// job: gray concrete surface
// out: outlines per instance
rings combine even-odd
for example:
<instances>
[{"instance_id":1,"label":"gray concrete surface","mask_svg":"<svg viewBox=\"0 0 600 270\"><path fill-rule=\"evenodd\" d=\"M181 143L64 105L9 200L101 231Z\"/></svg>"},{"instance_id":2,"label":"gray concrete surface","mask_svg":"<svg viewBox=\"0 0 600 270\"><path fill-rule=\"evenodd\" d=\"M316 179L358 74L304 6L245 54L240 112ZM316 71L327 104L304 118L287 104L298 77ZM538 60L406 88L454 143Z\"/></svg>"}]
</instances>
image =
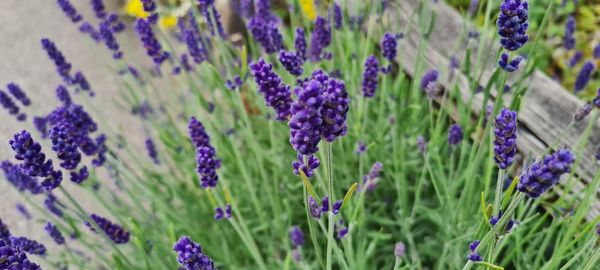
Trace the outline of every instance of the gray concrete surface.
<instances>
[{"instance_id":1,"label":"gray concrete surface","mask_svg":"<svg viewBox=\"0 0 600 270\"><path fill-rule=\"evenodd\" d=\"M28 116L28 123L18 122L0 107L0 160L12 159L12 153L7 141L16 132L24 128L32 129L31 116L45 114L60 103L54 98L55 87L62 81L56 73L54 66L42 49L40 43L40 38L47 37L53 40L72 64L74 69L83 71L97 95L89 101L95 105L102 106L102 115L91 113L96 117L105 117L131 136L143 136L138 123L129 113L118 109L112 100L116 97L118 86L113 80L113 74L106 69L112 60L108 51L100 44L94 44L88 36L84 36L70 20L65 17L55 0L1 0L0 5L0 89L6 89L7 82L17 82L27 93L34 103L26 109ZM51 257L54 245L43 231L43 220L35 219L43 216L28 208L34 215L34 219L28 221L16 212L15 207L16 202L24 202L22 198L3 178L0 182L0 217L15 235L23 235L42 242L48 246ZM87 20L97 23L89 6L89 0L71 0ZM94 203L87 200L85 194L78 194L77 188L69 187L89 211L97 208ZM125 33L118 39L129 39L131 46L139 46L138 41L132 33ZM76 100L89 99L83 96L74 96ZM33 257L34 261L44 264L41 259ZM48 144L44 144L44 150L50 151ZM66 180L66 186L74 185Z\"/></svg>"}]
</instances>

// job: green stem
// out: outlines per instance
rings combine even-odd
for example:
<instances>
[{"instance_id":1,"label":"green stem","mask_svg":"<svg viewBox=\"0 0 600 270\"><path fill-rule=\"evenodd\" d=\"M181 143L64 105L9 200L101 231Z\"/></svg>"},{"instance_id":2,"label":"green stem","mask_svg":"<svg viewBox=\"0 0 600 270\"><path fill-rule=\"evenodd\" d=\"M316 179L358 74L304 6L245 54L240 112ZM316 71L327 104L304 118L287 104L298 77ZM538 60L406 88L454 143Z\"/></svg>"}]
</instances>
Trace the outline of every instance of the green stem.
<instances>
[{"instance_id":1,"label":"green stem","mask_svg":"<svg viewBox=\"0 0 600 270\"><path fill-rule=\"evenodd\" d=\"M327 270L332 270L332 262L333 236L334 228L333 230L334 225L333 204L334 200L335 200L333 192L332 166L332 143L327 143L326 150L326 159L327 181L327 186L329 199L329 203L328 224L328 230L327 232L328 236L327 245L326 262L326 266Z\"/></svg>"}]
</instances>

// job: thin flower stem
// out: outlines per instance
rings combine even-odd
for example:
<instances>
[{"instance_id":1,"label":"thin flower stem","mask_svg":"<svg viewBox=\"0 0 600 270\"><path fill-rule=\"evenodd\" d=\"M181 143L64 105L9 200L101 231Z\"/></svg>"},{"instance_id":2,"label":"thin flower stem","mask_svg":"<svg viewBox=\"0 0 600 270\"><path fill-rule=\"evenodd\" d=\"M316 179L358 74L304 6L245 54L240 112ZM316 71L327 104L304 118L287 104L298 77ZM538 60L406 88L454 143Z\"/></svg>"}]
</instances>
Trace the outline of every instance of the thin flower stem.
<instances>
[{"instance_id":1,"label":"thin flower stem","mask_svg":"<svg viewBox=\"0 0 600 270\"><path fill-rule=\"evenodd\" d=\"M326 161L327 181L327 185L329 200L328 228L327 235L328 235L327 240L326 266L328 270L332 270L332 263L333 235L334 231L333 227L334 223L333 207L333 203L335 200L333 192L332 166L332 143L327 143L326 150Z\"/></svg>"},{"instance_id":2,"label":"thin flower stem","mask_svg":"<svg viewBox=\"0 0 600 270\"><path fill-rule=\"evenodd\" d=\"M496 187L496 191L494 201L494 208L493 210L495 215L498 215L500 210L500 206L502 194L502 190L505 172L505 170L504 169L500 169L498 173Z\"/></svg>"},{"instance_id":3,"label":"thin flower stem","mask_svg":"<svg viewBox=\"0 0 600 270\"><path fill-rule=\"evenodd\" d=\"M597 248L596 250L589 261L588 262L583 269L584 270L589 270L593 269L598 266L596 263L600 258L600 248Z\"/></svg>"},{"instance_id":4,"label":"thin flower stem","mask_svg":"<svg viewBox=\"0 0 600 270\"><path fill-rule=\"evenodd\" d=\"M593 238L589 240L588 241L585 245L585 246L580 249L566 264L562 266L559 270L566 270L581 257L584 253L588 251L591 245L595 243L597 239L595 238Z\"/></svg>"}]
</instances>

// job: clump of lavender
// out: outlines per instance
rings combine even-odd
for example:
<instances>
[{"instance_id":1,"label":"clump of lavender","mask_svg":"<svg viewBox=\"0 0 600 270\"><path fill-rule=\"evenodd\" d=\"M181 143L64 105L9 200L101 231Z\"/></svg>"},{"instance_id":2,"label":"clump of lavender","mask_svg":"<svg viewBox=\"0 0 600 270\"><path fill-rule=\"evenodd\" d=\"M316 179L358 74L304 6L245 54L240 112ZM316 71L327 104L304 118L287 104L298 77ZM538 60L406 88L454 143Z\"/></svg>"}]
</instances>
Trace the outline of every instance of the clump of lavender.
<instances>
[{"instance_id":1,"label":"clump of lavender","mask_svg":"<svg viewBox=\"0 0 600 270\"><path fill-rule=\"evenodd\" d=\"M25 237L18 237L10 236L9 238L11 246L19 250L24 251L30 254L43 255L47 254L46 253L46 247L42 244L34 240L29 239Z\"/></svg>"},{"instance_id":2,"label":"clump of lavender","mask_svg":"<svg viewBox=\"0 0 600 270\"><path fill-rule=\"evenodd\" d=\"M397 36L391 33L387 32L386 32L382 38L381 41L382 54L390 63L387 68L382 68L382 72L385 73L389 73L391 70L391 62L393 62L397 54Z\"/></svg>"},{"instance_id":3,"label":"clump of lavender","mask_svg":"<svg viewBox=\"0 0 600 270\"><path fill-rule=\"evenodd\" d=\"M295 91L297 96L297 100L293 102L291 109L291 118L289 122L290 132L290 137L289 141L293 148L300 155L307 156L309 160L318 150L318 144L321 139L321 129L323 121L321 113L323 103L322 86L317 80L313 79L304 84L302 87L296 87Z\"/></svg>"},{"instance_id":4,"label":"clump of lavender","mask_svg":"<svg viewBox=\"0 0 600 270\"><path fill-rule=\"evenodd\" d=\"M365 60L362 81L362 85L363 95L366 97L373 97L377 88L378 84L378 80L379 66L377 58L373 54Z\"/></svg>"},{"instance_id":5,"label":"clump of lavender","mask_svg":"<svg viewBox=\"0 0 600 270\"><path fill-rule=\"evenodd\" d=\"M8 92L12 94L14 98L18 100L25 106L29 106L31 103L31 101L25 93L21 88L20 86L14 83L9 83L7 86Z\"/></svg>"},{"instance_id":6,"label":"clump of lavender","mask_svg":"<svg viewBox=\"0 0 600 270\"><path fill-rule=\"evenodd\" d=\"M448 141L450 145L455 145L459 144L462 141L463 137L463 132L461 126L458 124L454 124L450 126L448 134Z\"/></svg>"},{"instance_id":7,"label":"clump of lavender","mask_svg":"<svg viewBox=\"0 0 600 270\"><path fill-rule=\"evenodd\" d=\"M20 250L16 247L11 246L10 243L4 240L0 239L0 269L21 270L41 270L40 266L30 261L27 257L24 251Z\"/></svg>"},{"instance_id":8,"label":"clump of lavender","mask_svg":"<svg viewBox=\"0 0 600 270\"><path fill-rule=\"evenodd\" d=\"M324 89L322 93L324 99L321 114L323 120L321 128L321 136L328 142L332 142L338 137L345 135L347 127L346 120L350 100L346 91L345 85L344 81L333 78L328 78L327 82L323 85Z\"/></svg>"},{"instance_id":9,"label":"clump of lavender","mask_svg":"<svg viewBox=\"0 0 600 270\"><path fill-rule=\"evenodd\" d=\"M178 240L173 246L173 250L177 253L177 261L187 270L216 270L214 263L209 257L202 252L201 246L193 241L187 236L181 236Z\"/></svg>"},{"instance_id":10,"label":"clump of lavender","mask_svg":"<svg viewBox=\"0 0 600 270\"><path fill-rule=\"evenodd\" d=\"M469 244L470 253L467 257L468 260L476 262L484 260L483 259L483 257L478 254L476 250L480 243L480 241L478 240L476 240Z\"/></svg>"},{"instance_id":11,"label":"clump of lavender","mask_svg":"<svg viewBox=\"0 0 600 270\"><path fill-rule=\"evenodd\" d=\"M257 83L259 92L264 96L266 104L274 109L276 113L276 120L283 121L289 119L292 102L290 87L282 82L280 78L272 69L272 65L266 63L261 57L257 62L250 65L250 71L254 78L256 83Z\"/></svg>"},{"instance_id":12,"label":"clump of lavender","mask_svg":"<svg viewBox=\"0 0 600 270\"><path fill-rule=\"evenodd\" d=\"M44 227L44 229L49 236L59 245L61 245L65 243L65 240L63 236L56 226L50 222L47 222Z\"/></svg>"},{"instance_id":13,"label":"clump of lavender","mask_svg":"<svg viewBox=\"0 0 600 270\"><path fill-rule=\"evenodd\" d=\"M579 122L583 120L592 110L594 108L591 102L589 102L583 105L573 116L573 120L577 122Z\"/></svg>"},{"instance_id":14,"label":"clump of lavender","mask_svg":"<svg viewBox=\"0 0 600 270\"><path fill-rule=\"evenodd\" d=\"M65 58L60 50L56 46L52 41L44 37L41 41L43 48L47 53L48 57L53 61L56 67L57 72L63 79L67 84L71 84L73 79L71 77L71 65Z\"/></svg>"},{"instance_id":15,"label":"clump of lavender","mask_svg":"<svg viewBox=\"0 0 600 270\"><path fill-rule=\"evenodd\" d=\"M52 127L49 132L49 136L52 144L52 150L56 152L58 158L63 161L59 165L64 168L68 170L74 170L79 164L81 160L81 155L76 147L78 147L74 139L69 133L72 128L66 123L62 123Z\"/></svg>"},{"instance_id":16,"label":"clump of lavender","mask_svg":"<svg viewBox=\"0 0 600 270\"><path fill-rule=\"evenodd\" d=\"M591 61L587 61L582 67L576 78L574 85L574 90L576 93L582 90L586 87L595 68L595 64Z\"/></svg>"},{"instance_id":17,"label":"clump of lavender","mask_svg":"<svg viewBox=\"0 0 600 270\"><path fill-rule=\"evenodd\" d=\"M343 24L343 19L342 10L340 6L337 2L334 2L333 5L333 12L334 26L337 30L338 29L342 28Z\"/></svg>"},{"instance_id":18,"label":"clump of lavender","mask_svg":"<svg viewBox=\"0 0 600 270\"><path fill-rule=\"evenodd\" d=\"M574 35L576 28L576 22L574 17L573 16L569 16L565 25L564 39L563 42L564 47L568 50L571 50L575 48L576 40L574 36Z\"/></svg>"},{"instance_id":19,"label":"clump of lavender","mask_svg":"<svg viewBox=\"0 0 600 270\"><path fill-rule=\"evenodd\" d=\"M17 116L17 120L22 121L26 120L26 115L22 113L20 115L20 109L10 97L9 95L4 92L4 91L0 90L0 103L9 113L9 114Z\"/></svg>"},{"instance_id":20,"label":"clump of lavender","mask_svg":"<svg viewBox=\"0 0 600 270\"><path fill-rule=\"evenodd\" d=\"M521 175L517 187L518 190L527 194L531 198L536 198L558 183L562 174L570 172L570 166L575 162L575 155L565 148L548 155L541 160L535 162L526 170Z\"/></svg>"},{"instance_id":21,"label":"clump of lavender","mask_svg":"<svg viewBox=\"0 0 600 270\"><path fill-rule=\"evenodd\" d=\"M319 204L315 198L309 195L308 200L308 207L310 214L313 218L318 219L321 217L321 208L319 205Z\"/></svg>"},{"instance_id":22,"label":"clump of lavender","mask_svg":"<svg viewBox=\"0 0 600 270\"><path fill-rule=\"evenodd\" d=\"M148 153L148 155L152 160L155 164L159 164L160 162L158 158L158 154L154 143L152 139L151 138L147 138L145 142L146 149Z\"/></svg>"},{"instance_id":23,"label":"clump of lavender","mask_svg":"<svg viewBox=\"0 0 600 270\"><path fill-rule=\"evenodd\" d=\"M270 7L268 1L259 1L255 3L257 11L254 17L248 22L248 28L258 43L262 46L266 53L271 54L277 52L283 48L283 39L278 27L279 19L270 12Z\"/></svg>"},{"instance_id":24,"label":"clump of lavender","mask_svg":"<svg viewBox=\"0 0 600 270\"><path fill-rule=\"evenodd\" d=\"M47 190L51 190L59 186L62 180L62 172L59 170L55 170L51 160L46 158L45 154L42 151L41 145L33 140L30 133L24 130L23 131L16 133L9 143L15 154L15 158L21 161L20 167L24 173L32 177L42 177L46 178L41 183Z\"/></svg>"},{"instance_id":25,"label":"clump of lavender","mask_svg":"<svg viewBox=\"0 0 600 270\"><path fill-rule=\"evenodd\" d=\"M128 242L130 237L130 233L120 226L111 222L105 218L95 214L91 214L90 217L98 226L114 243L119 244L124 244ZM92 231L96 232L96 229L89 222L85 221L85 223Z\"/></svg>"},{"instance_id":26,"label":"clump of lavender","mask_svg":"<svg viewBox=\"0 0 600 270\"><path fill-rule=\"evenodd\" d=\"M504 107L496 118L494 132L495 136L494 143L494 159L499 167L499 168L504 169L508 168L513 164L516 151L516 143L517 135L516 131L517 125L517 112L505 108Z\"/></svg>"},{"instance_id":27,"label":"clump of lavender","mask_svg":"<svg viewBox=\"0 0 600 270\"><path fill-rule=\"evenodd\" d=\"M297 56L295 52L290 52L283 50L281 50L278 56L278 58L280 62L290 74L297 76L301 75L303 71L302 65L303 63L303 59L298 56Z\"/></svg>"},{"instance_id":28,"label":"clump of lavender","mask_svg":"<svg viewBox=\"0 0 600 270\"><path fill-rule=\"evenodd\" d=\"M169 58L170 54L163 50L159 42L156 38L149 22L143 19L138 19L135 24L135 29L138 35L146 50L147 55L151 57L156 65L162 64L165 60Z\"/></svg>"},{"instance_id":29,"label":"clump of lavender","mask_svg":"<svg viewBox=\"0 0 600 270\"><path fill-rule=\"evenodd\" d=\"M437 85L437 81L439 76L439 71L435 69L429 69L422 77L420 83L420 88L431 98L435 96L436 89Z\"/></svg>"},{"instance_id":30,"label":"clump of lavender","mask_svg":"<svg viewBox=\"0 0 600 270\"><path fill-rule=\"evenodd\" d=\"M57 2L60 7L68 18L74 23L80 22L83 18L77 11L74 7L70 2L69 0L57 0Z\"/></svg>"},{"instance_id":31,"label":"clump of lavender","mask_svg":"<svg viewBox=\"0 0 600 270\"><path fill-rule=\"evenodd\" d=\"M3 161L0 165L0 167L3 171L6 180L10 183L16 188L20 191L28 191L35 195L44 192L44 188L39 183L36 177L32 177L24 173L19 166L15 165L8 161Z\"/></svg>"},{"instance_id":32,"label":"clump of lavender","mask_svg":"<svg viewBox=\"0 0 600 270\"><path fill-rule=\"evenodd\" d=\"M503 52L498 62L499 66L504 70L510 73L518 70L519 66L522 61L522 57L518 56L513 59L509 61L509 54Z\"/></svg>"},{"instance_id":33,"label":"clump of lavender","mask_svg":"<svg viewBox=\"0 0 600 270\"><path fill-rule=\"evenodd\" d=\"M500 7L500 13L497 20L498 32L500 36L500 42L502 46L505 49L509 51L515 51L522 47L528 40L527 30L528 28L528 8L529 6L527 1L517 0L504 0Z\"/></svg>"},{"instance_id":34,"label":"clump of lavender","mask_svg":"<svg viewBox=\"0 0 600 270\"><path fill-rule=\"evenodd\" d=\"M310 53L310 60L313 62L317 62L324 58L327 59L330 57L330 54L325 53L324 49L330 45L331 41L331 30L329 22L320 16L315 19L313 30L311 34Z\"/></svg>"},{"instance_id":35,"label":"clump of lavender","mask_svg":"<svg viewBox=\"0 0 600 270\"><path fill-rule=\"evenodd\" d=\"M307 59L307 44L305 36L305 32L303 28L296 28L295 33L295 43L294 41L295 47L296 55L302 59L304 61L308 60Z\"/></svg>"},{"instance_id":36,"label":"clump of lavender","mask_svg":"<svg viewBox=\"0 0 600 270\"><path fill-rule=\"evenodd\" d=\"M199 37L195 30L191 27L184 30L183 37L184 35L185 42L188 49L189 54L193 60L197 64L201 63L207 59L206 52L203 46L203 44L199 39Z\"/></svg>"},{"instance_id":37,"label":"clump of lavender","mask_svg":"<svg viewBox=\"0 0 600 270\"><path fill-rule=\"evenodd\" d=\"M189 134L193 144L196 149L197 171L200 177L202 188L215 187L219 178L216 171L221 165L221 161L216 157L216 153L210 142L210 137L206 132L204 127L195 117L191 117L188 126Z\"/></svg>"}]
</instances>

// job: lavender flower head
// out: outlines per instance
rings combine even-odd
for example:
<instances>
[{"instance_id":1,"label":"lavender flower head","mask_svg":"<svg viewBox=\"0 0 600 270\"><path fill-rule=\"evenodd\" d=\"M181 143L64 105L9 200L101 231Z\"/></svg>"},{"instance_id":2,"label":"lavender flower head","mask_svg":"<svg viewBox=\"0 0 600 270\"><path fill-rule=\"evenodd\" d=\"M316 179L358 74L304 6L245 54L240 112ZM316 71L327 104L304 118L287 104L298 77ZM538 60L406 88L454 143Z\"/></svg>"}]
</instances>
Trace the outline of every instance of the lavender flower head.
<instances>
[{"instance_id":1,"label":"lavender flower head","mask_svg":"<svg viewBox=\"0 0 600 270\"><path fill-rule=\"evenodd\" d=\"M23 204L19 203L17 203L16 206L17 211L25 218L28 220L29 220L32 218L31 214ZM1 235L2 234L0 231L0 239L2 238ZM1 227L1 224L0 226ZM1 232L1 229L0 230Z\"/></svg>"},{"instance_id":2,"label":"lavender flower head","mask_svg":"<svg viewBox=\"0 0 600 270\"><path fill-rule=\"evenodd\" d=\"M44 229L49 236L59 245L61 245L65 243L65 240L63 236L56 226L50 222L47 222L44 228Z\"/></svg>"},{"instance_id":3,"label":"lavender flower head","mask_svg":"<svg viewBox=\"0 0 600 270\"><path fill-rule=\"evenodd\" d=\"M221 165L221 161L216 156L216 152L210 143L210 138L205 131L204 127L195 117L191 117L188 127L192 142L196 149L197 172L200 177L202 188L215 187L218 181L218 176L216 171Z\"/></svg>"},{"instance_id":4,"label":"lavender flower head","mask_svg":"<svg viewBox=\"0 0 600 270\"><path fill-rule=\"evenodd\" d=\"M9 142L15 154L15 158L21 161L20 167L26 175L33 177L42 177L46 178L41 183L47 190L51 190L59 186L62 180L62 171L55 171L51 160L46 158L45 154L42 151L41 145L33 140L30 133L24 130L16 134Z\"/></svg>"},{"instance_id":5,"label":"lavender flower head","mask_svg":"<svg viewBox=\"0 0 600 270\"><path fill-rule=\"evenodd\" d=\"M10 236L11 235L9 230L7 226L5 225L1 219L0 220L0 241L8 239Z\"/></svg>"},{"instance_id":6,"label":"lavender flower head","mask_svg":"<svg viewBox=\"0 0 600 270\"><path fill-rule=\"evenodd\" d=\"M565 25L565 30L563 44L566 49L570 50L575 48L576 40L574 36L574 35L576 28L576 22L574 17L573 16L569 16Z\"/></svg>"},{"instance_id":7,"label":"lavender flower head","mask_svg":"<svg viewBox=\"0 0 600 270\"><path fill-rule=\"evenodd\" d=\"M7 86L8 92L10 93L25 106L29 106L31 103L31 101L25 93L20 87L20 86L14 83L9 83Z\"/></svg>"},{"instance_id":8,"label":"lavender flower head","mask_svg":"<svg viewBox=\"0 0 600 270\"><path fill-rule=\"evenodd\" d=\"M0 90L0 103L11 115L15 115L17 116L17 120L22 121L24 121L26 118L25 114L19 114L20 110L18 106L15 103L10 97L9 95L4 92L4 91Z\"/></svg>"},{"instance_id":9,"label":"lavender flower head","mask_svg":"<svg viewBox=\"0 0 600 270\"><path fill-rule=\"evenodd\" d=\"M597 108L600 109L600 87L597 91L597 95L596 96L592 101L593 105Z\"/></svg>"},{"instance_id":10,"label":"lavender flower head","mask_svg":"<svg viewBox=\"0 0 600 270\"><path fill-rule=\"evenodd\" d=\"M206 131L204 127L195 117L191 117L189 121L188 127L188 131L193 145L196 148L198 148L206 146L210 146L210 138Z\"/></svg>"},{"instance_id":11,"label":"lavender flower head","mask_svg":"<svg viewBox=\"0 0 600 270\"><path fill-rule=\"evenodd\" d=\"M373 54L365 60L362 81L362 85L363 95L366 97L373 97L377 88L378 84L378 80L379 66L377 58Z\"/></svg>"},{"instance_id":12,"label":"lavender flower head","mask_svg":"<svg viewBox=\"0 0 600 270\"><path fill-rule=\"evenodd\" d=\"M170 54L163 50L159 42L156 38L149 22L143 19L138 19L135 24L135 29L146 50L147 55L151 57L156 65L162 64L165 60L169 58Z\"/></svg>"},{"instance_id":13,"label":"lavender flower head","mask_svg":"<svg viewBox=\"0 0 600 270\"><path fill-rule=\"evenodd\" d=\"M342 10L340 6L340 5L335 2L333 4L333 10L334 26L336 29L340 29L343 25L343 21Z\"/></svg>"},{"instance_id":14,"label":"lavender flower head","mask_svg":"<svg viewBox=\"0 0 600 270\"><path fill-rule=\"evenodd\" d=\"M419 151L420 152L423 154L427 153L426 152L426 142L424 137L422 136L418 136L417 139L417 143Z\"/></svg>"},{"instance_id":15,"label":"lavender flower head","mask_svg":"<svg viewBox=\"0 0 600 270\"><path fill-rule=\"evenodd\" d=\"M570 59L568 64L569 68L572 68L578 64L583 58L583 52L579 51L576 51Z\"/></svg>"},{"instance_id":16,"label":"lavender flower head","mask_svg":"<svg viewBox=\"0 0 600 270\"><path fill-rule=\"evenodd\" d=\"M302 230L297 226L293 226L291 230L290 231L290 239L294 248L301 246L304 244L304 236Z\"/></svg>"},{"instance_id":17,"label":"lavender flower head","mask_svg":"<svg viewBox=\"0 0 600 270\"><path fill-rule=\"evenodd\" d=\"M47 53L48 57L53 61L56 67L57 72L63 79L66 83L71 84L72 80L70 72L71 72L71 63L67 62L61 51L59 50L53 42L46 38L42 38L41 43L43 48Z\"/></svg>"},{"instance_id":18,"label":"lavender flower head","mask_svg":"<svg viewBox=\"0 0 600 270\"><path fill-rule=\"evenodd\" d=\"M582 67L579 73L576 78L574 85L574 90L576 93L579 92L585 88L589 82L591 76L594 71L595 67L594 63L591 61L587 61Z\"/></svg>"},{"instance_id":19,"label":"lavender flower head","mask_svg":"<svg viewBox=\"0 0 600 270\"><path fill-rule=\"evenodd\" d=\"M53 214L59 217L63 217L63 212L61 207L64 207L52 193L47 193L47 196L45 200L44 199L44 204L48 211Z\"/></svg>"},{"instance_id":20,"label":"lavender flower head","mask_svg":"<svg viewBox=\"0 0 600 270\"><path fill-rule=\"evenodd\" d=\"M152 139L151 138L147 138L145 142L146 149L148 153L148 156L151 158L154 163L155 164L159 164L160 162L158 158L158 154L154 143Z\"/></svg>"},{"instance_id":21,"label":"lavender flower head","mask_svg":"<svg viewBox=\"0 0 600 270\"><path fill-rule=\"evenodd\" d=\"M589 102L585 104L574 114L573 119L575 122L579 122L583 120L592 110L594 108L592 104L592 103Z\"/></svg>"},{"instance_id":22,"label":"lavender flower head","mask_svg":"<svg viewBox=\"0 0 600 270\"><path fill-rule=\"evenodd\" d=\"M518 56L513 59L509 61L509 54L503 52L498 62L499 66L504 70L507 72L511 73L517 71L519 68L519 66L523 59L522 57Z\"/></svg>"},{"instance_id":23,"label":"lavender flower head","mask_svg":"<svg viewBox=\"0 0 600 270\"><path fill-rule=\"evenodd\" d=\"M516 151L516 143L517 135L516 131L517 125L517 112L504 108L503 108L497 117L495 123L496 123L494 131L495 135L494 146L494 158L500 169L506 169L513 164Z\"/></svg>"},{"instance_id":24,"label":"lavender flower head","mask_svg":"<svg viewBox=\"0 0 600 270\"><path fill-rule=\"evenodd\" d=\"M111 26L112 20L116 20L117 16L116 14L111 14L108 19L102 22L99 27L99 32L101 36L104 41L106 47L113 52L113 59L121 59L123 54L117 41L114 35L114 31Z\"/></svg>"},{"instance_id":25,"label":"lavender flower head","mask_svg":"<svg viewBox=\"0 0 600 270\"><path fill-rule=\"evenodd\" d=\"M383 37L381 41L382 54L388 61L392 62L395 58L397 54L397 36L389 32L386 32Z\"/></svg>"},{"instance_id":26,"label":"lavender flower head","mask_svg":"<svg viewBox=\"0 0 600 270\"><path fill-rule=\"evenodd\" d=\"M70 2L69 0L57 0L57 2L60 7L68 18L74 23L76 23L82 20L83 19L82 17L73 6Z\"/></svg>"},{"instance_id":27,"label":"lavender flower head","mask_svg":"<svg viewBox=\"0 0 600 270\"><path fill-rule=\"evenodd\" d=\"M425 92L428 96L428 97L432 98L435 96L437 80L438 80L439 74L438 70L434 69L430 69L423 75L420 82L420 86L421 90Z\"/></svg>"},{"instance_id":28,"label":"lavender flower head","mask_svg":"<svg viewBox=\"0 0 600 270\"><path fill-rule=\"evenodd\" d=\"M469 244L470 253L467 257L468 260L476 262L478 261L482 261L483 259L483 257L478 254L477 251L476 251L480 243L480 241L478 240L476 240Z\"/></svg>"},{"instance_id":29,"label":"lavender flower head","mask_svg":"<svg viewBox=\"0 0 600 270\"><path fill-rule=\"evenodd\" d=\"M248 28L257 42L263 47L266 53L271 54L277 52L283 48L283 38L278 28L278 18L270 13L270 10L268 1L256 1L257 10L256 15L248 22Z\"/></svg>"},{"instance_id":30,"label":"lavender flower head","mask_svg":"<svg viewBox=\"0 0 600 270\"><path fill-rule=\"evenodd\" d=\"M517 0L504 0L500 8L500 13L497 21L498 33L500 36L500 43L507 51L515 51L522 47L528 40L527 30L528 28L528 8L529 6L527 1Z\"/></svg>"},{"instance_id":31,"label":"lavender flower head","mask_svg":"<svg viewBox=\"0 0 600 270\"><path fill-rule=\"evenodd\" d=\"M315 199L315 198L309 195L308 200L308 206L310 214L313 218L318 219L321 217L321 207L320 209L319 204Z\"/></svg>"},{"instance_id":32,"label":"lavender flower head","mask_svg":"<svg viewBox=\"0 0 600 270\"><path fill-rule=\"evenodd\" d=\"M274 109L276 113L276 120L280 121L284 121L289 118L292 104L292 99L290 89L290 87L282 82L280 78L272 69L272 65L266 63L261 57L257 62L250 65L250 72L254 78L258 86L258 91L264 96L266 104Z\"/></svg>"},{"instance_id":33,"label":"lavender flower head","mask_svg":"<svg viewBox=\"0 0 600 270\"><path fill-rule=\"evenodd\" d=\"M295 47L296 55L302 59L304 61L308 60L307 59L307 44L305 36L305 32L303 28L296 28L295 33L295 43L294 41Z\"/></svg>"},{"instance_id":34,"label":"lavender flower head","mask_svg":"<svg viewBox=\"0 0 600 270\"><path fill-rule=\"evenodd\" d=\"M52 144L52 150L56 152L58 158L62 161L59 165L64 168L68 170L73 170L77 167L81 160L81 155L78 150L78 147L73 136L70 135L72 128L68 123L59 123L51 128L49 132L49 136Z\"/></svg>"},{"instance_id":35,"label":"lavender flower head","mask_svg":"<svg viewBox=\"0 0 600 270\"><path fill-rule=\"evenodd\" d=\"M600 59L600 44L598 44L594 47L593 52L593 58L596 59Z\"/></svg>"},{"instance_id":36,"label":"lavender flower head","mask_svg":"<svg viewBox=\"0 0 600 270\"><path fill-rule=\"evenodd\" d=\"M218 269L214 266L214 262L206 255L202 251L201 246L193 241L187 236L181 236L178 240L173 246L173 250L177 253L177 261L187 270L214 270Z\"/></svg>"},{"instance_id":37,"label":"lavender flower head","mask_svg":"<svg viewBox=\"0 0 600 270\"><path fill-rule=\"evenodd\" d=\"M400 241L395 244L394 251L394 255L397 257L403 257L405 254L405 245L404 243Z\"/></svg>"},{"instance_id":38,"label":"lavender flower head","mask_svg":"<svg viewBox=\"0 0 600 270\"><path fill-rule=\"evenodd\" d=\"M317 62L324 58L329 58L329 55L324 52L324 49L330 45L331 41L331 30L329 22L320 16L315 19L313 30L311 34L310 53L310 60L313 62Z\"/></svg>"},{"instance_id":39,"label":"lavender flower head","mask_svg":"<svg viewBox=\"0 0 600 270\"><path fill-rule=\"evenodd\" d=\"M95 214L91 214L90 217L98 226L114 243L119 244L124 244L128 242L130 237L130 233L120 226L111 222L105 218ZM89 222L85 221L85 223L92 231L96 232L95 228Z\"/></svg>"},{"instance_id":40,"label":"lavender flower head","mask_svg":"<svg viewBox=\"0 0 600 270\"><path fill-rule=\"evenodd\" d=\"M278 56L278 58L280 62L290 74L297 76L301 75L303 71L302 65L303 63L303 59L296 54L295 52L290 52L283 50L281 50Z\"/></svg>"},{"instance_id":41,"label":"lavender flower head","mask_svg":"<svg viewBox=\"0 0 600 270\"><path fill-rule=\"evenodd\" d=\"M47 254L46 253L46 247L42 244L34 240L29 239L25 237L18 237L10 236L9 238L11 246L16 248L16 249L24 251L30 254L43 255Z\"/></svg>"},{"instance_id":42,"label":"lavender flower head","mask_svg":"<svg viewBox=\"0 0 600 270\"><path fill-rule=\"evenodd\" d=\"M292 116L289 122L290 132L290 139L289 141L293 148L298 154L310 156L318 151L318 144L321 138L321 129L323 121L321 114L323 100L322 92L323 87L318 81L313 79L305 83L303 87L296 87L295 91L298 98L292 105L291 111Z\"/></svg>"},{"instance_id":43,"label":"lavender flower head","mask_svg":"<svg viewBox=\"0 0 600 270\"><path fill-rule=\"evenodd\" d=\"M306 163L304 160L304 156L300 154L297 155L297 160L293 161L292 164L294 174L299 175L300 175L300 170L302 170L307 177L312 177L314 174L314 170L320 166L320 162L318 158L314 155L310 155L306 156Z\"/></svg>"},{"instance_id":44,"label":"lavender flower head","mask_svg":"<svg viewBox=\"0 0 600 270\"><path fill-rule=\"evenodd\" d=\"M368 192L369 191L373 191L376 187L379 179L381 175L381 171L383 170L383 165L381 162L377 161L372 166L369 172L366 176L363 176L363 180L364 188L366 188Z\"/></svg>"},{"instance_id":45,"label":"lavender flower head","mask_svg":"<svg viewBox=\"0 0 600 270\"><path fill-rule=\"evenodd\" d=\"M8 161L3 161L0 165L0 167L3 171L6 180L10 183L21 192L27 190L34 194L39 194L44 192L44 188L38 183L37 177L32 177L26 174L21 170L20 166L15 165Z\"/></svg>"},{"instance_id":46,"label":"lavender flower head","mask_svg":"<svg viewBox=\"0 0 600 270\"><path fill-rule=\"evenodd\" d=\"M541 160L535 162L526 170L521 175L517 187L518 190L525 193L531 198L536 198L558 183L562 174L570 172L570 166L575 162L575 155L568 150L562 149L548 155Z\"/></svg>"},{"instance_id":47,"label":"lavender flower head","mask_svg":"<svg viewBox=\"0 0 600 270\"><path fill-rule=\"evenodd\" d=\"M324 86L323 97L324 99L321 114L323 120L321 128L321 136L328 142L332 142L337 138L346 134L347 125L346 123L347 113L349 109L349 102L350 100L346 91L345 85L344 81L330 77Z\"/></svg>"},{"instance_id":48,"label":"lavender flower head","mask_svg":"<svg viewBox=\"0 0 600 270\"><path fill-rule=\"evenodd\" d=\"M98 19L104 19L106 16L105 6L103 2L103 0L91 0L91 6L94 13Z\"/></svg>"},{"instance_id":49,"label":"lavender flower head","mask_svg":"<svg viewBox=\"0 0 600 270\"><path fill-rule=\"evenodd\" d=\"M41 270L40 266L30 261L27 257L24 251L18 249L18 247L14 247L7 241L0 239L0 269L19 270Z\"/></svg>"},{"instance_id":50,"label":"lavender flower head","mask_svg":"<svg viewBox=\"0 0 600 270\"><path fill-rule=\"evenodd\" d=\"M462 141L463 137L463 132L461 126L457 124L454 124L450 126L450 127L448 135L448 141L450 145L456 145Z\"/></svg>"}]
</instances>

